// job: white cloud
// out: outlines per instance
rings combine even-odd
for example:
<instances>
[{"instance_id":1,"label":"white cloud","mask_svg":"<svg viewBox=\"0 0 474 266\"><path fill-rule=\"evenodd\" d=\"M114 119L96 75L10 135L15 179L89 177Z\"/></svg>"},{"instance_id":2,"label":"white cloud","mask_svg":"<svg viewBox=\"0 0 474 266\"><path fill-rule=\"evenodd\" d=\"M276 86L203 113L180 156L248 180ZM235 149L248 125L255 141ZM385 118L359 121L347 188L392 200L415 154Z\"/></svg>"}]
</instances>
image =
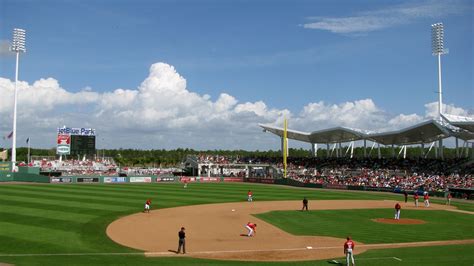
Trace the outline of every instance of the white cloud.
<instances>
[{"instance_id":1,"label":"white cloud","mask_svg":"<svg viewBox=\"0 0 474 266\"><path fill-rule=\"evenodd\" d=\"M458 116L465 116L469 117L470 115L468 111L460 107L457 107L451 104L443 104L443 113ZM437 119L438 117L438 102L434 102L423 105L425 106L425 117L428 118L433 119Z\"/></svg>"},{"instance_id":2,"label":"white cloud","mask_svg":"<svg viewBox=\"0 0 474 266\"><path fill-rule=\"evenodd\" d=\"M202 149L261 149L278 148L278 139L261 132L257 123L272 124L282 126L284 117L289 118L289 128L301 131L312 131L338 126L343 126L368 130L391 130L412 125L429 118L438 112L436 103L426 104L426 115L410 114L391 115L375 104L372 99L364 99L336 104L321 102L308 103L299 113L294 114L286 109L271 108L263 101L241 103L233 96L223 92L215 101L208 95L200 95L187 89L185 79L176 71L174 67L164 63L158 63L151 66L149 76L135 89L122 88L107 92L100 93L88 88L78 92L71 92L61 87L58 81L52 78L41 79L31 84L24 82L19 83L18 131L20 147L22 138L31 137L35 146L48 147L55 146L55 128L65 125L75 127L92 127L97 129L99 148L108 147L165 148L188 147ZM0 129L3 135L11 130L13 89L15 84L8 79L0 78ZM452 105L446 105L446 112L455 115L469 115L468 111Z\"/></svg>"},{"instance_id":3,"label":"white cloud","mask_svg":"<svg viewBox=\"0 0 474 266\"><path fill-rule=\"evenodd\" d=\"M427 1L422 3L394 6L383 9L369 11L358 14L354 16L342 17L310 17L311 22L304 24L303 27L309 29L325 30L333 33L344 34L362 34L399 25L412 23L414 20L426 18L441 18L449 15L462 13L472 11L472 7L465 5L465 2L456 1Z\"/></svg>"}]
</instances>

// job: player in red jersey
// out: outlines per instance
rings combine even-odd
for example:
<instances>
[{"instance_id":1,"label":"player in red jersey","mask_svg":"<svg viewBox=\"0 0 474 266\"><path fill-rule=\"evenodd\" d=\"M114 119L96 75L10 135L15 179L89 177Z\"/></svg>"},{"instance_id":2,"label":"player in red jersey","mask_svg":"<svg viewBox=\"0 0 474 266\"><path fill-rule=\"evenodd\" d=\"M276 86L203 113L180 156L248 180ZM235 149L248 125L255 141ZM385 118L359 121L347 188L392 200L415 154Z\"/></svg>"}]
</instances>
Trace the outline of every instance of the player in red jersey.
<instances>
[{"instance_id":1,"label":"player in red jersey","mask_svg":"<svg viewBox=\"0 0 474 266\"><path fill-rule=\"evenodd\" d=\"M451 202L452 196L450 192L448 192L447 199L446 205L447 203L447 205L451 205Z\"/></svg>"},{"instance_id":2,"label":"player in red jersey","mask_svg":"<svg viewBox=\"0 0 474 266\"><path fill-rule=\"evenodd\" d=\"M149 213L150 211L151 203L151 199L147 199L146 204L145 202L144 212Z\"/></svg>"},{"instance_id":3,"label":"player in red jersey","mask_svg":"<svg viewBox=\"0 0 474 266\"><path fill-rule=\"evenodd\" d=\"M414 197L415 206L418 207L418 201L419 197L416 191L415 190Z\"/></svg>"},{"instance_id":4,"label":"player in red jersey","mask_svg":"<svg viewBox=\"0 0 474 266\"><path fill-rule=\"evenodd\" d=\"M248 193L248 202L252 202L253 200L253 194L251 190L249 190Z\"/></svg>"},{"instance_id":5,"label":"player in red jersey","mask_svg":"<svg viewBox=\"0 0 474 266\"><path fill-rule=\"evenodd\" d=\"M344 253L346 256L346 265L349 266L350 260L351 258L352 264L353 265L355 265L355 263L353 255L355 244L351 239L350 235L349 237L348 235L347 240L344 244Z\"/></svg>"},{"instance_id":6,"label":"player in red jersey","mask_svg":"<svg viewBox=\"0 0 474 266\"><path fill-rule=\"evenodd\" d=\"M424 203L425 207L429 207L430 206L429 201L429 196L428 192L425 192L424 195Z\"/></svg>"},{"instance_id":7,"label":"player in red jersey","mask_svg":"<svg viewBox=\"0 0 474 266\"><path fill-rule=\"evenodd\" d=\"M248 232L247 236L250 237L254 235L255 233L256 235L256 228L257 224L249 222L245 226L248 231Z\"/></svg>"},{"instance_id":8,"label":"player in red jersey","mask_svg":"<svg viewBox=\"0 0 474 266\"><path fill-rule=\"evenodd\" d=\"M400 219L400 215L401 205L397 202L395 206L395 217L394 219L398 220Z\"/></svg>"}]
</instances>

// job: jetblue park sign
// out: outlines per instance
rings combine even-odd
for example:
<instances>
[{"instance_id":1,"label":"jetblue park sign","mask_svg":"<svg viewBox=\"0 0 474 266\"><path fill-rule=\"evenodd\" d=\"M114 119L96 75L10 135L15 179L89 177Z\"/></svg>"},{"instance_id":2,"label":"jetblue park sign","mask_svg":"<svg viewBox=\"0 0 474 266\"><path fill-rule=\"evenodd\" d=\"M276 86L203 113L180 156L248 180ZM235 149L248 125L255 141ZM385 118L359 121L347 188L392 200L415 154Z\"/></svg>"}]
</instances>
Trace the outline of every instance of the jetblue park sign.
<instances>
[{"instance_id":1,"label":"jetblue park sign","mask_svg":"<svg viewBox=\"0 0 474 266\"><path fill-rule=\"evenodd\" d=\"M61 127L63 128L58 128L57 131L58 135L72 135L91 136L95 136L95 129L89 128L79 128Z\"/></svg>"}]
</instances>

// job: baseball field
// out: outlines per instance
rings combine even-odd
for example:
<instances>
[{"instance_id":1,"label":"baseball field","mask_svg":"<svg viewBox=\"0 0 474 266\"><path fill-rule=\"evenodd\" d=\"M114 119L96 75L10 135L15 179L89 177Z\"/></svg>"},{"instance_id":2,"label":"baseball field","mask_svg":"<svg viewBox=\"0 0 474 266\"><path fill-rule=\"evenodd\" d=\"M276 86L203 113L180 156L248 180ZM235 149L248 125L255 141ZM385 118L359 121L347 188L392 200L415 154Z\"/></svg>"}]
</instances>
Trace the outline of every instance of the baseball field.
<instances>
[{"instance_id":1,"label":"baseball field","mask_svg":"<svg viewBox=\"0 0 474 266\"><path fill-rule=\"evenodd\" d=\"M334 265L344 261L342 250L345 236L351 235L356 243L356 264L364 265L474 265L474 204L464 201L454 201L453 207L445 206L442 199L432 201L432 205L428 210L423 207L414 208L411 200L402 206L401 218L416 220L422 223L396 224L381 222L376 219L392 218L394 203L403 199L402 195L386 193L304 189L283 186L240 183L192 183L185 190L181 184L116 184L112 185L74 184L63 185L55 184L0 184L0 264L33 265L240 265L244 259L246 265ZM187 255L173 254L177 247L177 233L182 225L187 228ZM251 238L240 236L246 232L243 226L249 220L258 224L256 236ZM142 213L144 203L147 198L152 199L152 210L150 214ZM309 198L310 212L299 211L303 197ZM255 202L246 202L247 190L253 190Z\"/></svg>"}]
</instances>

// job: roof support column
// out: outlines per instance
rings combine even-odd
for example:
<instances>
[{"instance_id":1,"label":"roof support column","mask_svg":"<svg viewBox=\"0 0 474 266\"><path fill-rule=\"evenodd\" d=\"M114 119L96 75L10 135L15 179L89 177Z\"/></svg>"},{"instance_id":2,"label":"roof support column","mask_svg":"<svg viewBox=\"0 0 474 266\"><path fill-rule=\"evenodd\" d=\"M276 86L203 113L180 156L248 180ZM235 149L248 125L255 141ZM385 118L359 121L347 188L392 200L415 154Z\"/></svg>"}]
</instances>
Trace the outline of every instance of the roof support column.
<instances>
[{"instance_id":1,"label":"roof support column","mask_svg":"<svg viewBox=\"0 0 474 266\"><path fill-rule=\"evenodd\" d=\"M457 158L461 157L459 155L459 145L458 141L459 141L457 137L455 139L455 154L456 158Z\"/></svg>"},{"instance_id":2,"label":"roof support column","mask_svg":"<svg viewBox=\"0 0 474 266\"><path fill-rule=\"evenodd\" d=\"M318 144L316 143L311 143L311 153L312 157L319 157L317 156L318 148Z\"/></svg>"},{"instance_id":3,"label":"roof support column","mask_svg":"<svg viewBox=\"0 0 474 266\"><path fill-rule=\"evenodd\" d=\"M395 148L393 143L391 147L392 158L396 157L395 156Z\"/></svg>"},{"instance_id":4,"label":"roof support column","mask_svg":"<svg viewBox=\"0 0 474 266\"><path fill-rule=\"evenodd\" d=\"M329 143L326 143L326 157L329 158L330 156L330 148Z\"/></svg>"},{"instance_id":5,"label":"roof support column","mask_svg":"<svg viewBox=\"0 0 474 266\"><path fill-rule=\"evenodd\" d=\"M381 159L381 152L380 145L381 144L377 143L378 155L378 159Z\"/></svg>"},{"instance_id":6,"label":"roof support column","mask_svg":"<svg viewBox=\"0 0 474 266\"><path fill-rule=\"evenodd\" d=\"M420 152L421 158L424 158L425 153L424 148L425 150L424 143L421 143L421 154Z\"/></svg>"},{"instance_id":7,"label":"roof support column","mask_svg":"<svg viewBox=\"0 0 474 266\"><path fill-rule=\"evenodd\" d=\"M364 144L363 155L365 159L367 157L366 148L367 148L366 145L366 139L364 139Z\"/></svg>"},{"instance_id":8,"label":"roof support column","mask_svg":"<svg viewBox=\"0 0 474 266\"><path fill-rule=\"evenodd\" d=\"M351 153L350 157L352 160L354 153L354 141L352 141L351 144Z\"/></svg>"}]
</instances>

